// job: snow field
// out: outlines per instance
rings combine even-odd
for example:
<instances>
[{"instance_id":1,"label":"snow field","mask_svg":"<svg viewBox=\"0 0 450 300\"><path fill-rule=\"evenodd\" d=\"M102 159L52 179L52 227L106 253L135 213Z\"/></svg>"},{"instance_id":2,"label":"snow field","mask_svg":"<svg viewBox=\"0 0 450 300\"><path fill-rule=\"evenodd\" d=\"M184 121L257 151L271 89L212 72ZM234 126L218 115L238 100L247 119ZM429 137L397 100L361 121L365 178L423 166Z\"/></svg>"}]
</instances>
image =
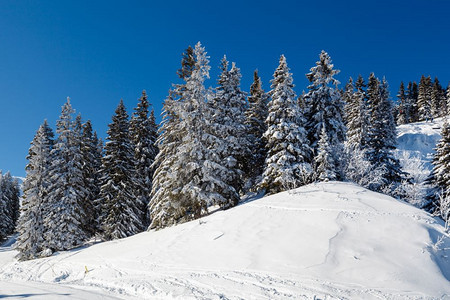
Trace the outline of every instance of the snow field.
<instances>
[{"instance_id":1,"label":"snow field","mask_svg":"<svg viewBox=\"0 0 450 300\"><path fill-rule=\"evenodd\" d=\"M172 299L314 299L423 299L450 298L450 263L449 258L450 238L445 238L443 243L434 250L433 245L443 233L442 223L425 212L391 198L348 183L329 182L305 186L298 189L247 202L233 209L217 212L202 219L157 231L143 233L127 238L63 252L48 258L23 262L14 261L15 251L0 251L0 279L15 282L28 280L99 291L126 299ZM85 274L85 265L89 271Z\"/></svg>"}]
</instances>

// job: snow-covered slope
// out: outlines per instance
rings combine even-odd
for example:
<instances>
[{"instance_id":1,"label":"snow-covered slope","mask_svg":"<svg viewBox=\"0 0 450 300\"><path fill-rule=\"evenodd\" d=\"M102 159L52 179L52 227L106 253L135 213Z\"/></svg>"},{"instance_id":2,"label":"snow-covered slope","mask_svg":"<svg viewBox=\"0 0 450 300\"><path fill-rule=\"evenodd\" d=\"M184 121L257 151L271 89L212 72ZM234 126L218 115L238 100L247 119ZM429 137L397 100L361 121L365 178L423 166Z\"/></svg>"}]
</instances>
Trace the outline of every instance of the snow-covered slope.
<instances>
[{"instance_id":1,"label":"snow-covered slope","mask_svg":"<svg viewBox=\"0 0 450 300\"><path fill-rule=\"evenodd\" d=\"M326 299L397 299L450 298L450 267L449 254L450 240L447 236L441 246L433 246L443 231L442 223L428 214L411 206L352 184L331 182L310 185L291 191L251 201L226 211L220 211L202 219L155 232L142 233L126 239L107 242L58 254L48 258L25 262L14 261L15 251L0 251L0 280L18 282L25 280L45 282L93 290L102 290L122 298L239 299L311 299L315 298Z\"/></svg>"},{"instance_id":2,"label":"snow-covered slope","mask_svg":"<svg viewBox=\"0 0 450 300\"><path fill-rule=\"evenodd\" d=\"M435 148L437 143L441 137L440 134L442 125L444 121L444 118L439 118L429 122L420 122L401 125L397 127L398 144L396 148L400 151L405 151L410 152L412 157L413 156L419 157L426 165L430 170L432 168L431 163Z\"/></svg>"}]
</instances>

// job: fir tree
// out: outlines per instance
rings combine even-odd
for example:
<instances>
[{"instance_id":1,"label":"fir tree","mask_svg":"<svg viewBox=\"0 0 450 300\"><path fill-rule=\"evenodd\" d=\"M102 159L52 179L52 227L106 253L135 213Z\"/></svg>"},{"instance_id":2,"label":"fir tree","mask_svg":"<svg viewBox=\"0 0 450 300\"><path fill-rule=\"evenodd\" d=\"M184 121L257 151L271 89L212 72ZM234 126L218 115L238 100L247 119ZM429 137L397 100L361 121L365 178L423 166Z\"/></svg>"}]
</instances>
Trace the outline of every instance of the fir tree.
<instances>
[{"instance_id":1,"label":"fir tree","mask_svg":"<svg viewBox=\"0 0 450 300\"><path fill-rule=\"evenodd\" d=\"M141 231L142 227L141 215L138 214L141 208L139 201L136 198L134 180L133 150L130 139L128 115L122 100L121 100L109 125L107 141L105 145L105 155L102 160L102 172L100 198L102 204L101 223L104 239L109 240L123 238L133 235Z\"/></svg>"},{"instance_id":2,"label":"fir tree","mask_svg":"<svg viewBox=\"0 0 450 300\"><path fill-rule=\"evenodd\" d=\"M43 231L43 219L48 211L46 203L49 183L49 168L51 160L50 156L50 152L52 148L54 135L52 130L48 125L46 119L38 130L31 144L27 158L28 162L26 169L27 174L23 186L22 204L20 209L21 213L19 218L17 230L19 234L15 248L19 251L18 258L21 260L32 259L38 257L40 253L44 248Z\"/></svg>"},{"instance_id":3,"label":"fir tree","mask_svg":"<svg viewBox=\"0 0 450 300\"><path fill-rule=\"evenodd\" d=\"M84 201L88 198L88 192L84 184L82 168L83 168L83 157L81 151L81 137L80 126L73 122L73 111L69 97L62 108L62 112L57 123L57 130L58 136L51 152L52 160L49 173L50 177L50 182L46 201L49 209L44 218L44 237L47 248L53 251L66 250L80 245L90 236L86 230L86 223L87 221Z\"/></svg>"},{"instance_id":4,"label":"fir tree","mask_svg":"<svg viewBox=\"0 0 450 300\"><path fill-rule=\"evenodd\" d=\"M384 79L381 84L372 72L369 78L367 92L370 111L370 126L368 132L368 140L367 157L370 163L380 169L382 173L381 182L375 182L369 187L373 190L386 192L392 194L395 189L402 179L403 173L400 169L399 161L392 155L395 148L396 138L396 129L392 114L392 105L389 96L387 83Z\"/></svg>"},{"instance_id":5,"label":"fir tree","mask_svg":"<svg viewBox=\"0 0 450 300\"><path fill-rule=\"evenodd\" d=\"M267 108L267 103L268 99L267 95L262 88L261 78L258 75L257 69L254 72L254 80L250 88L250 94L248 98L248 108L246 112L246 117L247 135L250 142L250 151L246 161L245 168L246 178L251 191L259 180L260 182L264 167L264 163L267 152L265 148L265 142L263 135L267 128L265 122L268 113Z\"/></svg>"},{"instance_id":6,"label":"fir tree","mask_svg":"<svg viewBox=\"0 0 450 300\"><path fill-rule=\"evenodd\" d=\"M2 171L0 169L0 241L7 237L9 235L13 234L15 229L16 223L18 217L19 203L19 189L17 181L13 178L9 172L2 174Z\"/></svg>"},{"instance_id":7,"label":"fir tree","mask_svg":"<svg viewBox=\"0 0 450 300\"><path fill-rule=\"evenodd\" d=\"M130 121L130 131L132 144L134 148L135 176L135 194L138 198L139 204L139 211L136 212L140 217L142 225L142 230L145 230L149 225L148 207L153 174L152 163L153 165L158 150L155 144L157 137L157 130L153 110L149 117L149 108L150 104L147 98L147 94L144 90Z\"/></svg>"},{"instance_id":8,"label":"fir tree","mask_svg":"<svg viewBox=\"0 0 450 300\"><path fill-rule=\"evenodd\" d=\"M83 175L84 184L88 193L86 198L83 202L83 208L86 213L85 229L88 233L91 236L100 230L97 221L99 214L95 206L95 203L99 197L100 189L100 172L102 155L98 148L99 141L96 134L93 130L90 119L82 125L81 147L81 151L83 159L82 171Z\"/></svg>"},{"instance_id":9,"label":"fir tree","mask_svg":"<svg viewBox=\"0 0 450 300\"><path fill-rule=\"evenodd\" d=\"M333 65L329 56L324 50L320 55L320 59L307 75L307 77L311 84L308 86L309 92L305 95L306 105L307 127L308 136L315 154L317 154L318 144L323 127L329 138L329 145L333 150L334 160L339 167L342 150L342 146L345 138L345 126L343 122L343 104L337 86L340 83L333 77L340 72L333 69Z\"/></svg>"},{"instance_id":10,"label":"fir tree","mask_svg":"<svg viewBox=\"0 0 450 300\"><path fill-rule=\"evenodd\" d=\"M397 124L402 125L400 124L405 124L409 123L409 119L407 106L406 99L405 90L403 82L401 82L398 94L397 95L398 109Z\"/></svg>"},{"instance_id":11,"label":"fir tree","mask_svg":"<svg viewBox=\"0 0 450 300\"><path fill-rule=\"evenodd\" d=\"M433 115L432 114L431 91L432 91L431 83L431 79L430 77L426 77L422 75L419 85L417 105L418 105L419 120L422 121L428 121L432 120Z\"/></svg>"},{"instance_id":12,"label":"fir tree","mask_svg":"<svg viewBox=\"0 0 450 300\"><path fill-rule=\"evenodd\" d=\"M434 81L433 85L431 89L431 104L432 116L436 118L444 116L446 111L447 111L447 105L445 97L445 92L440 84L440 83L437 77L436 77Z\"/></svg>"},{"instance_id":13,"label":"fir tree","mask_svg":"<svg viewBox=\"0 0 450 300\"><path fill-rule=\"evenodd\" d=\"M318 146L318 153L314 159L315 169L316 170L315 175L317 180L322 181L336 180L337 176L336 172L337 168L332 153L332 149L329 144L329 139L326 132L323 126Z\"/></svg>"},{"instance_id":14,"label":"fir tree","mask_svg":"<svg viewBox=\"0 0 450 300\"><path fill-rule=\"evenodd\" d=\"M450 115L450 81L447 87L446 94L447 109L446 114L449 115Z\"/></svg>"},{"instance_id":15,"label":"fir tree","mask_svg":"<svg viewBox=\"0 0 450 300\"><path fill-rule=\"evenodd\" d=\"M273 76L270 94L272 98L268 105L268 116L266 120L267 130L264 135L267 142L266 146L268 154L265 162L265 166L261 188L265 189L267 193L275 193L300 186L309 182L311 174L311 168L310 163L312 154L307 139L306 132L304 128L305 120L302 112L299 108L295 94L292 76L287 65L285 57L282 55L280 59L279 65Z\"/></svg>"},{"instance_id":16,"label":"fir tree","mask_svg":"<svg viewBox=\"0 0 450 300\"><path fill-rule=\"evenodd\" d=\"M213 170L215 179L215 191L221 195L221 201L218 203L221 207L226 208L237 205L240 198L239 193L243 187L242 179L244 164L244 159L250 152L245 123L246 97L245 93L241 91L239 86L241 77L240 71L233 62L230 71L228 68L228 62L224 56L221 66L222 71L219 78L218 83L214 97L208 103L211 123L206 130L210 132L209 148L213 149L211 160L215 161L217 167Z\"/></svg>"},{"instance_id":17,"label":"fir tree","mask_svg":"<svg viewBox=\"0 0 450 300\"><path fill-rule=\"evenodd\" d=\"M176 211L178 196L180 189L180 183L175 175L174 164L178 159L177 152L182 140L185 135L185 130L182 126L179 108L180 104L184 102L186 88L188 79L191 75L196 65L196 59L193 53L193 49L189 46L183 56L181 64L181 68L177 73L184 83L180 84L176 84L170 92L168 97L163 104L163 118L162 125L159 130L159 136L156 142L159 152L156 157L153 165L154 171L152 184L151 199L149 204L150 218L151 223L148 229L158 229L175 224L177 220L181 218L180 214Z\"/></svg>"},{"instance_id":18,"label":"fir tree","mask_svg":"<svg viewBox=\"0 0 450 300\"><path fill-rule=\"evenodd\" d=\"M367 136L366 138L367 124L367 111L365 97L366 97L364 89L365 85L364 80L360 74L354 88L352 79L350 80L346 87L344 95L346 118L346 126L347 128L345 146L349 151L353 149L361 149L365 147ZM356 86L356 92L354 89Z\"/></svg>"},{"instance_id":19,"label":"fir tree","mask_svg":"<svg viewBox=\"0 0 450 300\"><path fill-rule=\"evenodd\" d=\"M431 179L429 180L433 186L433 206L438 202L439 195L447 195L450 191L450 125L448 121L449 120L445 120L441 132L441 138L436 147L435 152L432 163L434 167L431 174Z\"/></svg>"}]
</instances>

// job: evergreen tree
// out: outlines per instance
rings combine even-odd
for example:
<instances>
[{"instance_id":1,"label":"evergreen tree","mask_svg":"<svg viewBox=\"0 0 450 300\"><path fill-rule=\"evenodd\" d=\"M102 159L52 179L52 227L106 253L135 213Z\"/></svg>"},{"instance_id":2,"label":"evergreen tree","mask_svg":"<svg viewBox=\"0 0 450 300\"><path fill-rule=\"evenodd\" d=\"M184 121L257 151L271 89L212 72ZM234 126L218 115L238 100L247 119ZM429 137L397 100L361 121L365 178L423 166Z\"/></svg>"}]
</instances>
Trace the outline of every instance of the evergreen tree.
<instances>
[{"instance_id":1,"label":"evergreen tree","mask_svg":"<svg viewBox=\"0 0 450 300\"><path fill-rule=\"evenodd\" d=\"M329 144L329 139L324 127L323 126L318 146L318 152L314 160L315 168L316 172L315 175L318 181L323 181L336 180L337 176L336 172L337 168L332 153L332 149Z\"/></svg>"},{"instance_id":2,"label":"evergreen tree","mask_svg":"<svg viewBox=\"0 0 450 300\"><path fill-rule=\"evenodd\" d=\"M446 93L446 97L447 107L446 115L450 115L450 81L447 87Z\"/></svg>"},{"instance_id":3,"label":"evergreen tree","mask_svg":"<svg viewBox=\"0 0 450 300\"><path fill-rule=\"evenodd\" d=\"M342 151L342 147L345 137L345 126L343 122L343 104L337 86L340 83L333 77L340 72L333 69L333 65L329 56L324 50L320 55L320 59L307 75L307 77L311 84L308 87L309 91L305 96L306 105L307 127L308 136L315 154L317 154L318 144L323 127L329 137L329 145L333 150L334 160L339 167Z\"/></svg>"},{"instance_id":4,"label":"evergreen tree","mask_svg":"<svg viewBox=\"0 0 450 300\"><path fill-rule=\"evenodd\" d=\"M46 202L49 183L49 168L51 161L50 152L52 148L54 135L52 130L48 125L46 119L38 130L31 144L27 158L28 162L26 169L27 174L23 186L22 204L20 209L21 213L18 222L17 230L19 234L15 248L19 251L18 258L21 260L32 259L38 257L45 246L43 238L43 219L48 211Z\"/></svg>"},{"instance_id":5,"label":"evergreen tree","mask_svg":"<svg viewBox=\"0 0 450 300\"><path fill-rule=\"evenodd\" d=\"M422 76L419 84L418 97L417 103L418 105L419 121L427 121L432 120L433 115L432 114L431 92L432 90L431 84L431 80L430 76L426 77L423 74Z\"/></svg>"},{"instance_id":6,"label":"evergreen tree","mask_svg":"<svg viewBox=\"0 0 450 300\"><path fill-rule=\"evenodd\" d=\"M19 189L18 185L17 180L13 179L10 173L2 174L2 171L0 169L0 241L10 235L14 233L16 222L18 217L19 203Z\"/></svg>"},{"instance_id":7,"label":"evergreen tree","mask_svg":"<svg viewBox=\"0 0 450 300\"><path fill-rule=\"evenodd\" d=\"M191 75L196 65L196 59L194 55L192 47L189 46L186 51L182 56L181 68L177 73L184 83L180 84L176 84L170 92L168 97L163 104L163 116L162 125L159 130L159 136L156 142L159 150L154 162L153 167L155 171L153 175L151 198L149 205L151 223L148 229L158 229L175 224L183 216L176 210L177 206L176 201L180 199L178 195L181 186L175 173L174 165L178 158L177 153L183 139L186 129L182 127L180 112L178 108L187 99L184 99L188 79Z\"/></svg>"},{"instance_id":8,"label":"evergreen tree","mask_svg":"<svg viewBox=\"0 0 450 300\"><path fill-rule=\"evenodd\" d=\"M396 142L396 129L392 114L392 104L389 98L387 82L384 79L381 84L372 72L369 78L367 91L370 114L370 126L368 132L368 140L367 157L370 163L378 168L382 172L381 182L375 182L369 187L373 190L386 192L392 194L402 179L403 173L400 169L399 161L393 156L393 152Z\"/></svg>"},{"instance_id":9,"label":"evergreen tree","mask_svg":"<svg viewBox=\"0 0 450 300\"><path fill-rule=\"evenodd\" d=\"M256 183L260 181L264 168L264 163L267 152L265 148L265 142L263 135L267 128L265 122L268 114L267 107L268 97L262 88L261 78L258 75L257 69L254 72L254 80L250 88L250 94L248 98L248 108L246 112L246 117L247 135L250 142L250 151L246 161L245 168L246 178L250 187L249 189L253 190ZM298 100L301 102L301 95Z\"/></svg>"},{"instance_id":10,"label":"evergreen tree","mask_svg":"<svg viewBox=\"0 0 450 300\"><path fill-rule=\"evenodd\" d=\"M408 113L409 119L409 123L418 122L419 120L418 103L418 86L416 82L409 82L406 92L406 98Z\"/></svg>"},{"instance_id":11,"label":"evergreen tree","mask_svg":"<svg viewBox=\"0 0 450 300\"><path fill-rule=\"evenodd\" d=\"M53 251L66 250L80 245L90 236L86 230L86 224L87 220L84 201L88 198L88 192L84 184L82 168L83 168L83 157L81 151L81 135L79 123L73 121L73 111L69 97L62 108L62 112L57 123L57 130L58 136L51 152L52 160L49 173L50 177L50 182L47 196L48 212L44 217L44 237L47 248Z\"/></svg>"},{"instance_id":12,"label":"evergreen tree","mask_svg":"<svg viewBox=\"0 0 450 300\"><path fill-rule=\"evenodd\" d=\"M401 82L398 94L397 93L398 111L397 124L402 125L400 124L405 124L409 123L409 118L407 106L406 99L405 91L403 82Z\"/></svg>"},{"instance_id":13,"label":"evergreen tree","mask_svg":"<svg viewBox=\"0 0 450 300\"><path fill-rule=\"evenodd\" d=\"M95 205L100 193L100 175L99 171L101 167L101 160L102 156L98 149L98 145L99 141L96 134L93 130L90 119L82 125L81 147L82 159L83 163L82 168L83 179L87 192L86 198L83 202L83 208L86 213L86 221L84 222L86 231L91 236L100 230L97 221L99 214Z\"/></svg>"},{"instance_id":14,"label":"evergreen tree","mask_svg":"<svg viewBox=\"0 0 450 300\"><path fill-rule=\"evenodd\" d=\"M135 176L134 169L133 151L130 139L128 115L122 100L121 100L109 125L107 141L105 145L105 155L102 160L102 172L100 196L100 200L102 204L101 223L104 239L109 240L123 238L133 235L141 231L142 227L141 215L138 214L141 208L139 201L136 198L134 180Z\"/></svg>"},{"instance_id":15,"label":"evergreen tree","mask_svg":"<svg viewBox=\"0 0 450 300\"><path fill-rule=\"evenodd\" d=\"M285 57L282 55L280 59L279 65L273 76L270 94L272 98L268 105L268 116L266 120L267 130L264 135L267 142L266 146L268 153L265 163L265 167L261 187L269 193L275 193L300 186L309 182L311 174L311 168L310 163L312 154L307 139L306 132L303 126L306 122L302 112L299 108L295 94L292 76L287 65Z\"/></svg>"},{"instance_id":16,"label":"evergreen tree","mask_svg":"<svg viewBox=\"0 0 450 300\"><path fill-rule=\"evenodd\" d=\"M157 154L158 150L155 144L157 137L157 130L153 110L149 117L149 108L150 104L147 98L146 91L142 91L142 95L130 121L130 131L132 144L134 148L135 176L134 182L135 184L135 194L138 198L139 206L139 211L135 212L140 216L142 226L141 230L146 230L149 225L148 207L151 189L153 173L152 165Z\"/></svg>"},{"instance_id":17,"label":"evergreen tree","mask_svg":"<svg viewBox=\"0 0 450 300\"><path fill-rule=\"evenodd\" d=\"M440 84L440 83L437 77L436 77L434 81L433 85L431 89L431 104L432 116L436 118L444 116L446 111L447 111L447 105L445 97L445 92Z\"/></svg>"},{"instance_id":18,"label":"evergreen tree","mask_svg":"<svg viewBox=\"0 0 450 300\"><path fill-rule=\"evenodd\" d=\"M349 150L356 149L361 149L365 147L367 138L366 134L368 123L366 101L366 97L364 89L365 85L364 80L361 75L359 75L354 88L352 79L350 80L346 87L344 95L346 118L346 124L347 130L346 135L345 148ZM356 92L354 89L356 86Z\"/></svg>"},{"instance_id":19,"label":"evergreen tree","mask_svg":"<svg viewBox=\"0 0 450 300\"><path fill-rule=\"evenodd\" d=\"M226 208L237 205L240 198L239 193L243 187L242 177L243 177L244 160L250 152L250 145L247 135L245 123L246 97L245 93L241 91L239 86L241 77L240 71L233 62L230 71L228 68L228 62L224 56L221 66L222 71L220 75L214 97L208 103L211 123L206 130L210 133L209 149L213 149L211 160L215 161L220 167L213 170L215 179L218 180L215 184L214 190L221 195L221 200L218 204L223 208Z\"/></svg>"},{"instance_id":20,"label":"evergreen tree","mask_svg":"<svg viewBox=\"0 0 450 300\"><path fill-rule=\"evenodd\" d=\"M450 191L450 125L448 121L449 120L445 120L441 132L441 138L436 147L435 152L432 163L433 165L433 169L430 177L428 181L432 184L432 188L429 194L428 199L429 201L427 209L433 212L437 209L440 195L444 197L448 195Z\"/></svg>"}]
</instances>

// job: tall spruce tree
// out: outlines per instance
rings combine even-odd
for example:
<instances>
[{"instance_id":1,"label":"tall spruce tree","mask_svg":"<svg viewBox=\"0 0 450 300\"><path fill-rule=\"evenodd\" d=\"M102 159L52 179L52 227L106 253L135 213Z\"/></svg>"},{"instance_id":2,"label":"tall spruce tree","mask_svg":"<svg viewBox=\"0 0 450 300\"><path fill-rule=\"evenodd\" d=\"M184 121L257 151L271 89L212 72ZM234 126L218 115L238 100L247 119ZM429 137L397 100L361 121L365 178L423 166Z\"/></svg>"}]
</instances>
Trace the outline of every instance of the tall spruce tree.
<instances>
[{"instance_id":1,"label":"tall spruce tree","mask_svg":"<svg viewBox=\"0 0 450 300\"><path fill-rule=\"evenodd\" d=\"M265 146L265 140L263 136L264 133L267 129L265 122L268 114L267 101L268 103L268 96L262 88L262 83L257 70L254 70L254 80L250 88L250 94L248 98L248 108L246 112L246 116L247 136L250 142L250 152L246 159L245 167L246 179L248 182L249 190L255 190L256 185L261 179L264 168L264 163L267 153Z\"/></svg>"},{"instance_id":2,"label":"tall spruce tree","mask_svg":"<svg viewBox=\"0 0 450 300\"><path fill-rule=\"evenodd\" d=\"M337 85L340 83L333 77L340 72L334 69L329 56L324 50L320 55L320 60L317 62L315 67L311 68L311 72L306 75L311 84L308 87L309 91L305 96L306 105L307 127L308 136L312 146L315 156L318 152L318 145L323 127L329 139L329 145L331 148L334 156L333 160L336 164L337 172L340 167L340 161L342 150L342 146L345 139L345 126L343 122L343 104ZM337 179L340 179L340 175L338 175Z\"/></svg>"},{"instance_id":3,"label":"tall spruce tree","mask_svg":"<svg viewBox=\"0 0 450 300\"><path fill-rule=\"evenodd\" d=\"M89 120L82 124L81 147L81 151L83 159L82 171L84 183L87 191L86 199L83 202L84 209L86 213L85 229L88 233L91 236L100 230L97 221L99 213L96 208L95 203L98 199L100 191L100 173L99 171L101 167L101 151L98 150L98 144L99 142L96 134L93 130L91 121Z\"/></svg>"},{"instance_id":4,"label":"tall spruce tree","mask_svg":"<svg viewBox=\"0 0 450 300\"><path fill-rule=\"evenodd\" d=\"M214 150L211 159L221 166L212 171L217 181L215 185L215 191L222 196L219 204L222 208L226 208L237 205L240 198L239 193L243 187L243 177L244 161L250 152L250 143L247 135L245 123L246 97L245 93L240 90L240 84L241 74L239 70L233 62L230 70L229 63L224 56L221 65L221 73L218 80L218 86L215 91L214 97L208 102L208 106L210 115L210 124L206 130L211 132L209 147Z\"/></svg>"},{"instance_id":5,"label":"tall spruce tree","mask_svg":"<svg viewBox=\"0 0 450 300\"><path fill-rule=\"evenodd\" d=\"M102 175L101 182L100 199L102 203L101 223L104 239L109 240L127 237L135 234L141 231L142 227L141 215L138 213L141 208L139 201L136 198L134 180L134 168L133 151L130 139L128 115L122 100L121 100L109 125L107 141L105 145L105 155L102 160Z\"/></svg>"},{"instance_id":6,"label":"tall spruce tree","mask_svg":"<svg viewBox=\"0 0 450 300\"><path fill-rule=\"evenodd\" d=\"M302 112L299 108L294 90L294 86L292 76L287 65L286 59L283 54L280 58L279 65L273 76L270 94L272 98L268 105L268 116L266 120L267 130L264 135L267 142L266 146L268 154L265 163L265 167L261 184L261 188L265 189L267 193L275 193L300 186L309 182L311 175L311 167L310 162L312 158L311 148L308 145L306 133L304 126L306 122Z\"/></svg>"},{"instance_id":7,"label":"tall spruce tree","mask_svg":"<svg viewBox=\"0 0 450 300\"><path fill-rule=\"evenodd\" d=\"M397 93L398 113L397 120L397 124L402 125L400 124L405 124L409 123L408 107L406 99L404 84L405 83L401 82L398 94Z\"/></svg>"},{"instance_id":8,"label":"tall spruce tree","mask_svg":"<svg viewBox=\"0 0 450 300\"><path fill-rule=\"evenodd\" d=\"M432 212L438 209L439 196L445 197L449 195L450 189L450 125L448 121L449 120L445 120L441 132L441 138L436 147L435 152L432 163L433 165L433 169L430 177L428 181L432 184L432 188L427 198L428 198L429 202L426 208Z\"/></svg>"},{"instance_id":9,"label":"tall spruce tree","mask_svg":"<svg viewBox=\"0 0 450 300\"><path fill-rule=\"evenodd\" d=\"M19 206L19 189L17 181L13 178L9 172L2 174L2 171L0 169L0 241L10 235L14 233L16 223L19 213L18 214Z\"/></svg>"},{"instance_id":10,"label":"tall spruce tree","mask_svg":"<svg viewBox=\"0 0 450 300\"><path fill-rule=\"evenodd\" d=\"M369 79L367 91L370 111L370 126L368 132L368 140L367 157L370 163L381 171L381 182L374 183L369 187L373 190L387 192L392 194L402 179L403 173L400 169L399 161L394 157L393 153L396 143L396 128L392 113L392 104L389 98L388 86L385 80L381 83L377 77L371 72Z\"/></svg>"},{"instance_id":11,"label":"tall spruce tree","mask_svg":"<svg viewBox=\"0 0 450 300\"><path fill-rule=\"evenodd\" d=\"M446 98L447 108L446 115L450 115L450 81L449 83L446 90Z\"/></svg>"},{"instance_id":12,"label":"tall spruce tree","mask_svg":"<svg viewBox=\"0 0 450 300\"><path fill-rule=\"evenodd\" d=\"M22 204L20 210L21 211L18 223L17 230L19 234L15 248L19 251L18 258L22 260L37 258L43 250L45 245L43 238L43 220L47 212L48 207L46 202L50 177L49 174L51 159L50 153L52 148L54 135L46 120L45 120L38 130L31 144L27 158L28 163L25 169L27 174L23 184L23 189Z\"/></svg>"},{"instance_id":13,"label":"tall spruce tree","mask_svg":"<svg viewBox=\"0 0 450 300\"><path fill-rule=\"evenodd\" d=\"M328 181L337 179L337 175L336 164L333 160L334 160L332 153L332 149L329 144L329 139L326 132L324 127L323 127L318 145L318 149L317 154L314 160L315 169L316 171L315 176L317 180L322 181Z\"/></svg>"},{"instance_id":14,"label":"tall spruce tree","mask_svg":"<svg viewBox=\"0 0 450 300\"><path fill-rule=\"evenodd\" d=\"M153 173L152 164L154 163L158 150L155 144L157 137L157 130L153 110L150 116L149 113L149 108L150 104L145 90L144 90L130 121L130 132L132 144L134 148L135 186L135 193L138 198L139 204L139 211L137 212L140 216L143 231L149 227L148 203L149 205Z\"/></svg>"},{"instance_id":15,"label":"tall spruce tree","mask_svg":"<svg viewBox=\"0 0 450 300\"><path fill-rule=\"evenodd\" d=\"M418 96L417 101L419 117L419 121L429 121L433 119L432 110L432 105L431 92L432 94L431 78L430 76L426 77L422 75L419 85L418 92Z\"/></svg>"},{"instance_id":16,"label":"tall spruce tree","mask_svg":"<svg viewBox=\"0 0 450 300\"><path fill-rule=\"evenodd\" d=\"M432 115L435 119L436 118L444 116L447 109L447 105L445 95L445 91L442 87L437 77L435 77L434 82L431 89L431 105Z\"/></svg>"},{"instance_id":17,"label":"tall spruce tree","mask_svg":"<svg viewBox=\"0 0 450 300\"><path fill-rule=\"evenodd\" d=\"M347 127L346 135L345 148L349 150L362 149L365 147L367 138L366 135L368 124L366 101L365 86L364 80L360 74L354 87L353 85L353 81L350 80L346 87L344 95L346 118L346 129Z\"/></svg>"},{"instance_id":18,"label":"tall spruce tree","mask_svg":"<svg viewBox=\"0 0 450 300\"><path fill-rule=\"evenodd\" d=\"M44 237L47 248L53 251L67 250L80 245L90 236L86 230L86 223L87 221L84 201L88 199L88 192L84 184L82 168L83 168L83 157L81 151L81 136L80 127L73 120L74 111L71 105L69 97L66 102L63 106L61 115L57 123L57 130L58 136L51 152L52 160L49 173L50 177L50 183L48 188L47 201L49 211L44 218Z\"/></svg>"},{"instance_id":19,"label":"tall spruce tree","mask_svg":"<svg viewBox=\"0 0 450 300\"><path fill-rule=\"evenodd\" d=\"M156 157L153 166L155 170L153 176L151 196L149 207L151 223L149 229L158 229L175 224L182 216L177 210L178 193L180 190L180 183L175 174L174 164L178 159L177 152L182 140L185 135L185 128L182 127L181 118L178 108L184 101L188 78L191 76L196 64L193 48L190 45L182 55L181 68L177 73L184 83L174 85L163 105L163 118L162 125L159 130L159 136L156 142L158 146L159 152Z\"/></svg>"}]
</instances>

